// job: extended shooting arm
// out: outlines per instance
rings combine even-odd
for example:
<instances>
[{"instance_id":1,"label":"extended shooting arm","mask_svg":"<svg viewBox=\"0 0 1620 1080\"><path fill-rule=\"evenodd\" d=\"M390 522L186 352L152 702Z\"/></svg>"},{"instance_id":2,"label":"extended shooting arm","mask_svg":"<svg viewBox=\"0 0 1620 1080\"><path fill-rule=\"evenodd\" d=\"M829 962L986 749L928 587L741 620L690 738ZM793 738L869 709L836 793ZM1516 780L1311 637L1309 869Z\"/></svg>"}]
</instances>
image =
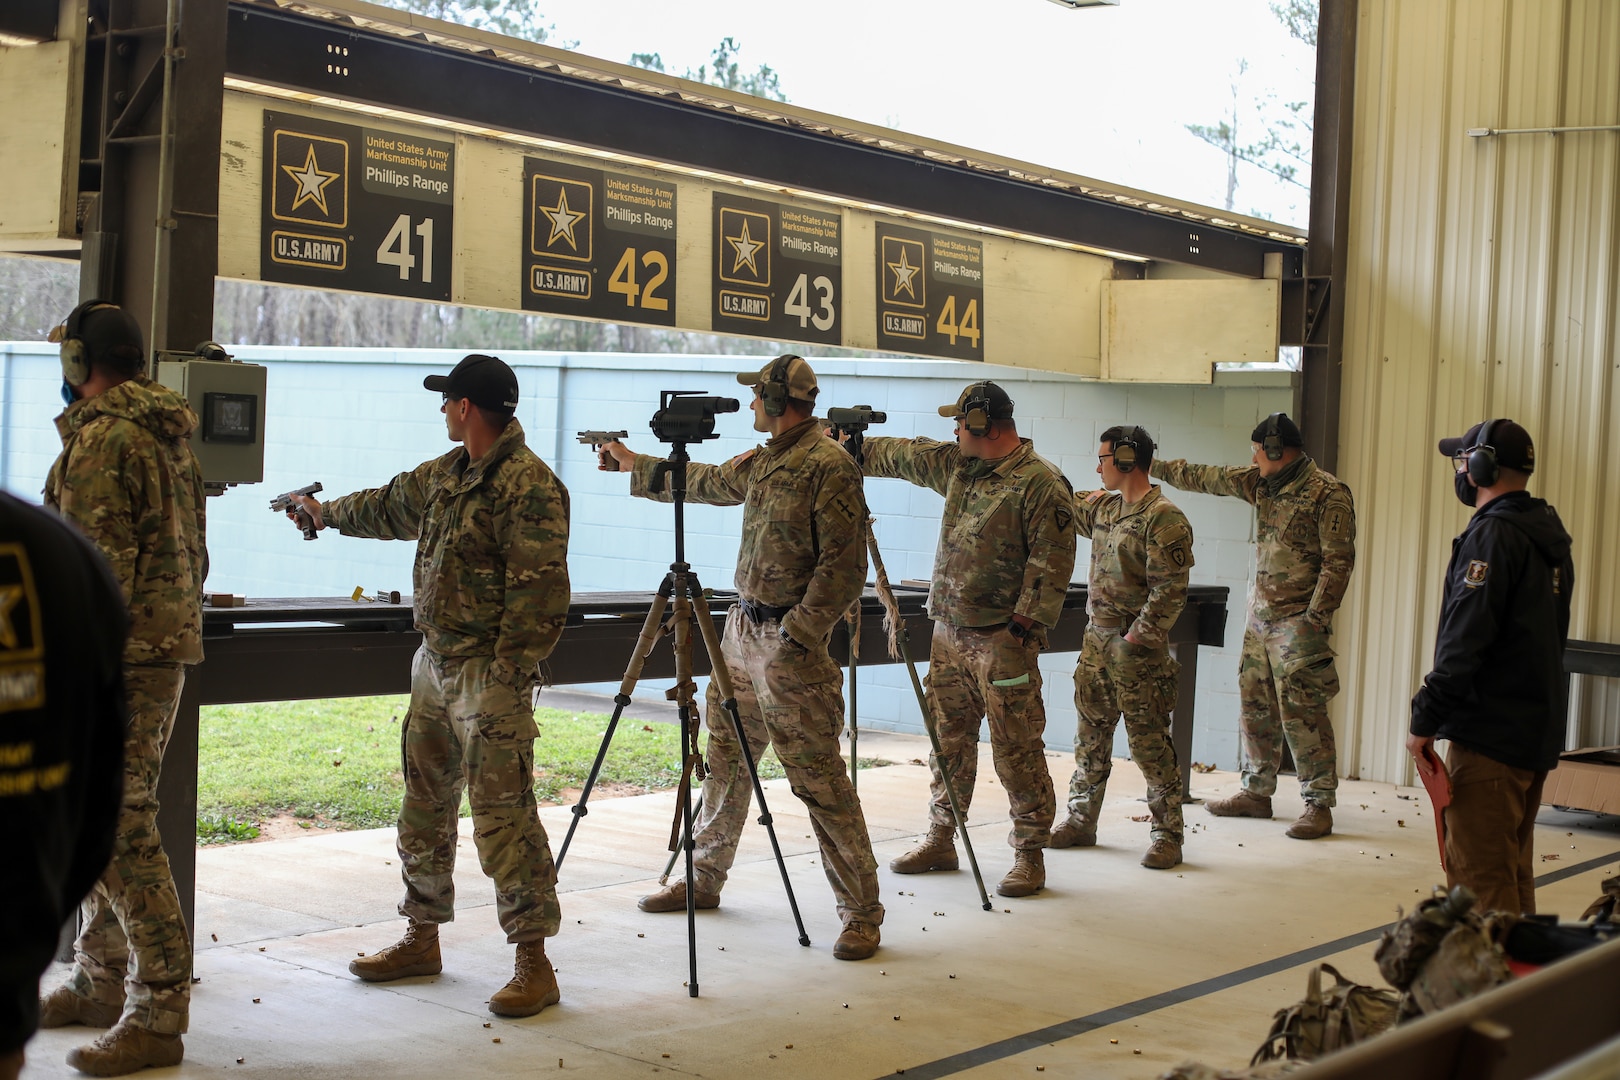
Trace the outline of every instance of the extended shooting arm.
<instances>
[{"instance_id":1,"label":"extended shooting arm","mask_svg":"<svg viewBox=\"0 0 1620 1080\"><path fill-rule=\"evenodd\" d=\"M324 489L320 482L314 482L304 487L287 492L269 501L271 512L284 513L295 522L303 533L305 540L315 540L320 527L309 511L303 505L300 499L311 498Z\"/></svg>"}]
</instances>

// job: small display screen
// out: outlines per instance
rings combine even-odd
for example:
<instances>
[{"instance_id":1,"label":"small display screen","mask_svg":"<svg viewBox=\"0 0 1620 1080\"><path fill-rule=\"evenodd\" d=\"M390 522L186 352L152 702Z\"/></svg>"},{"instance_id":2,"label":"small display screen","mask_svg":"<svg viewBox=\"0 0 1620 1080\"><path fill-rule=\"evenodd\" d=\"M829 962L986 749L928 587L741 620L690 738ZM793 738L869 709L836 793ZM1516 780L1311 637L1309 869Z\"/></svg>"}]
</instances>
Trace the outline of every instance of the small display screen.
<instances>
[{"instance_id":1,"label":"small display screen","mask_svg":"<svg viewBox=\"0 0 1620 1080\"><path fill-rule=\"evenodd\" d=\"M253 443L256 438L258 396L250 394L204 393L203 440L209 442Z\"/></svg>"}]
</instances>

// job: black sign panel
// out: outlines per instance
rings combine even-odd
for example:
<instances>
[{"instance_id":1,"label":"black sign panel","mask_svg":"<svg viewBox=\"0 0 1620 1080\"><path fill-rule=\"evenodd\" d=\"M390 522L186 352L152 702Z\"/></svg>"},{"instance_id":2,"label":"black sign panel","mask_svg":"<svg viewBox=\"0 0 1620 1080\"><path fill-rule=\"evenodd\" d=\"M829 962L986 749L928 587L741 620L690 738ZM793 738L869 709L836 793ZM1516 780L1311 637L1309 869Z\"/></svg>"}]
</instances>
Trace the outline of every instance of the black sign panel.
<instances>
[{"instance_id":1,"label":"black sign panel","mask_svg":"<svg viewBox=\"0 0 1620 1080\"><path fill-rule=\"evenodd\" d=\"M885 350L980 361L984 358L983 244L979 241L879 222L875 226L878 283L878 345Z\"/></svg>"},{"instance_id":2,"label":"black sign panel","mask_svg":"<svg viewBox=\"0 0 1620 1080\"><path fill-rule=\"evenodd\" d=\"M264 113L264 167L262 209L261 276L264 280L445 301L450 300L454 186L454 144L381 130L268 112Z\"/></svg>"},{"instance_id":3,"label":"black sign panel","mask_svg":"<svg viewBox=\"0 0 1620 1080\"><path fill-rule=\"evenodd\" d=\"M841 293L841 216L836 212L813 210L716 192L713 199L713 329L770 338L834 344L842 344Z\"/></svg>"},{"instance_id":4,"label":"black sign panel","mask_svg":"<svg viewBox=\"0 0 1620 1080\"><path fill-rule=\"evenodd\" d=\"M586 168L547 159L526 158L524 168L524 240L522 300L524 309L623 322L673 326L676 322L676 266L675 185L669 182Z\"/></svg>"}]
</instances>

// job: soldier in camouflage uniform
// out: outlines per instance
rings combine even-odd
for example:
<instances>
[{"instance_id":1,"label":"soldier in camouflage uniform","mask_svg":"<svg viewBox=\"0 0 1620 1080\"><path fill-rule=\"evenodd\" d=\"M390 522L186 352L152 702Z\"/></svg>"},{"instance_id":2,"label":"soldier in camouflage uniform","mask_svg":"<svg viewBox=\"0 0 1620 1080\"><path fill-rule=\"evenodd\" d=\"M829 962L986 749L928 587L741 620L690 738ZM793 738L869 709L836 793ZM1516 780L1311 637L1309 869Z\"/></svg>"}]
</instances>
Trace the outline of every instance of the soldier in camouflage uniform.
<instances>
[{"instance_id":1,"label":"soldier in camouflage uniform","mask_svg":"<svg viewBox=\"0 0 1620 1080\"><path fill-rule=\"evenodd\" d=\"M519 400L516 374L498 358L475 354L465 357L448 376L427 376L424 387L442 394L449 438L464 445L374 488L321 503L305 497L303 507L319 529L331 525L346 536L418 540L413 574L415 622L424 640L413 661L411 703L401 732L405 793L398 823L398 848L406 891L398 911L410 921L402 941L348 965L358 978L376 982L441 971L438 924L454 920L454 867L462 790L468 794L481 869L495 881L499 923L516 950L514 977L488 1000L489 1011L505 1016L532 1016L561 997L543 943L560 928L555 866L533 791L534 696L540 665L560 638L571 601L566 556L570 510L567 490L545 463L526 446L522 427L512 414Z\"/></svg>"},{"instance_id":2,"label":"soldier in camouflage uniform","mask_svg":"<svg viewBox=\"0 0 1620 1080\"><path fill-rule=\"evenodd\" d=\"M980 723L988 716L995 769L1010 801L1014 866L996 887L1001 896L1027 896L1042 890L1045 879L1043 852L1055 814L1055 794L1044 756L1045 716L1037 658L1063 606L1075 559L1072 491L1066 479L1017 434L1011 398L993 382L969 385L956 402L937 410L957 423L955 444L927 439L867 438L864 469L869 476L905 479L944 495L945 504L928 609L934 622L926 697L937 724L942 753L932 762L930 831L917 847L890 862L898 874L958 869L953 818L940 769L951 769L964 816L974 795Z\"/></svg>"},{"instance_id":3,"label":"soldier in camouflage uniform","mask_svg":"<svg viewBox=\"0 0 1620 1080\"><path fill-rule=\"evenodd\" d=\"M805 360L788 354L737 380L754 388L754 429L772 435L766 444L719 465L689 464L687 500L710 505L744 505L744 524L734 580L741 599L728 613L721 647L754 757L772 744L796 794L808 810L843 926L833 950L837 959L860 960L876 953L884 914L871 844L860 803L843 763L839 742L844 713L841 671L827 653L830 630L862 593L867 565L864 537L865 508L859 471L847 453L825 437L812 412L819 385ZM723 711L716 683L710 679L706 699L708 777L704 781L702 814L694 824L694 903L697 908L716 908L752 799L752 786L730 716ZM617 441L602 448L620 469L631 472L632 495L669 502L670 492L654 493L649 487L659 458L633 453ZM638 906L649 913L686 910L686 885L683 880L642 898Z\"/></svg>"},{"instance_id":4,"label":"soldier in camouflage uniform","mask_svg":"<svg viewBox=\"0 0 1620 1080\"><path fill-rule=\"evenodd\" d=\"M1276 413L1253 430L1253 465L1246 467L1194 465L1181 460L1154 460L1151 475L1183 490L1239 497L1255 505L1257 516L1257 573L1250 600L1240 666L1242 757L1242 790L1231 798L1209 800L1205 806L1213 815L1270 818L1284 738L1295 760L1305 806L1303 815L1286 831L1291 838L1314 839L1330 834L1337 783L1335 741L1326 706L1340 689L1330 639L1332 618L1343 598L1354 563L1355 516L1350 489L1304 454L1299 429L1286 414Z\"/></svg>"},{"instance_id":5,"label":"soldier in camouflage uniform","mask_svg":"<svg viewBox=\"0 0 1620 1080\"><path fill-rule=\"evenodd\" d=\"M68 1064L99 1076L180 1063L188 1021L192 952L168 860L156 825L158 781L184 681L184 666L201 661L201 600L206 568L204 491L200 467L187 442L198 421L183 396L144 377L145 352L140 329L129 314L116 306L90 301L77 308L51 338L61 342L66 410L55 420L64 448L48 474L44 501L85 533L107 557L130 608L130 633L123 657L128 708L123 800L112 861L81 906L82 927L69 980L41 1001L41 1027L78 1023L111 1029L106 1035L69 1053Z\"/></svg>"},{"instance_id":6,"label":"soldier in camouflage uniform","mask_svg":"<svg viewBox=\"0 0 1620 1080\"><path fill-rule=\"evenodd\" d=\"M1123 713L1131 755L1143 773L1152 820L1151 842L1141 864L1149 869L1169 869L1183 860L1182 780L1170 734L1170 720L1177 701L1177 662L1169 655L1167 635L1184 608L1192 559L1192 534L1185 515L1149 481L1148 472L1156 446L1141 427L1116 426L1102 432L1097 470L1103 490L1076 493L1076 532L1091 539L1087 629L1075 674L1075 703L1079 719L1075 745L1076 769L1071 779L1067 819L1051 832L1049 847L1095 846L1099 816L1111 770L1114 733Z\"/></svg>"}]
</instances>

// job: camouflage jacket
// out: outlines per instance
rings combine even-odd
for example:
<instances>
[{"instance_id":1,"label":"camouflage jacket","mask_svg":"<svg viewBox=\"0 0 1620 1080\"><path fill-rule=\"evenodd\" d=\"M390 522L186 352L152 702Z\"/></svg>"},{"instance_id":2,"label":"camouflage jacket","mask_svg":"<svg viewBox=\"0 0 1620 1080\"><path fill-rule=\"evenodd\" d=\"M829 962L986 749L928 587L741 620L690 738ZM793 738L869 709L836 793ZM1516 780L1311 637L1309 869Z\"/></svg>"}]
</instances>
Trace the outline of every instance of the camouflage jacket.
<instances>
[{"instance_id":1,"label":"camouflage jacket","mask_svg":"<svg viewBox=\"0 0 1620 1080\"><path fill-rule=\"evenodd\" d=\"M130 608L130 633L124 652L125 664L196 663L202 659L201 608L203 582L207 573L205 499L201 470L188 440L198 421L183 395L138 375L91 398L77 401L55 419L64 449L50 469L44 493L45 502L78 527L106 555Z\"/></svg>"},{"instance_id":2,"label":"camouflage jacket","mask_svg":"<svg viewBox=\"0 0 1620 1080\"><path fill-rule=\"evenodd\" d=\"M1182 490L1239 497L1255 505L1257 517L1257 573L1250 601L1250 615L1264 622L1305 614L1320 626L1328 626L1345 593L1355 558L1355 515L1349 487L1303 455L1272 480L1262 480L1258 467L1194 465L1181 460L1153 460L1150 474Z\"/></svg>"},{"instance_id":3,"label":"camouflage jacket","mask_svg":"<svg viewBox=\"0 0 1620 1080\"><path fill-rule=\"evenodd\" d=\"M537 679L537 665L550 654L561 634L569 610L570 594L567 560L570 504L567 490L550 468L525 445L523 427L513 418L485 456L471 462L464 446L398 475L383 486L332 499L321 506L324 519L345 535L383 539L418 540L413 572L415 621L429 649L445 657L493 656L492 674L507 685L523 690Z\"/></svg>"},{"instance_id":4,"label":"camouflage jacket","mask_svg":"<svg viewBox=\"0 0 1620 1080\"><path fill-rule=\"evenodd\" d=\"M1029 439L1022 439L1020 448L995 462L964 458L957 444L919 438L908 440L882 437L865 440L865 470L868 476L905 479L944 495L945 504L928 605L932 618L965 627L998 626L1017 613L1050 628L1057 623L1074 567L1076 552L1070 484L1058 470L1036 454Z\"/></svg>"},{"instance_id":5,"label":"camouflage jacket","mask_svg":"<svg viewBox=\"0 0 1620 1080\"><path fill-rule=\"evenodd\" d=\"M1185 607L1190 569L1194 565L1191 529L1184 514L1154 484L1138 502L1127 505L1120 494L1105 491L1075 493L1075 527L1078 534L1092 539L1087 611L1092 620L1115 621L1141 645L1160 649L1168 644L1168 633Z\"/></svg>"},{"instance_id":6,"label":"camouflage jacket","mask_svg":"<svg viewBox=\"0 0 1620 1080\"><path fill-rule=\"evenodd\" d=\"M822 640L862 593L866 577L865 508L858 468L848 453L823 433L820 423L811 419L770 439L766 444L720 465L688 464L688 502L715 505L744 505L743 528L734 579L738 592L751 602L774 607L792 607L781 622L795 641L806 644ZM672 499L668 489L654 494L649 486L659 458L638 454L632 473L632 495L666 502Z\"/></svg>"}]
</instances>

